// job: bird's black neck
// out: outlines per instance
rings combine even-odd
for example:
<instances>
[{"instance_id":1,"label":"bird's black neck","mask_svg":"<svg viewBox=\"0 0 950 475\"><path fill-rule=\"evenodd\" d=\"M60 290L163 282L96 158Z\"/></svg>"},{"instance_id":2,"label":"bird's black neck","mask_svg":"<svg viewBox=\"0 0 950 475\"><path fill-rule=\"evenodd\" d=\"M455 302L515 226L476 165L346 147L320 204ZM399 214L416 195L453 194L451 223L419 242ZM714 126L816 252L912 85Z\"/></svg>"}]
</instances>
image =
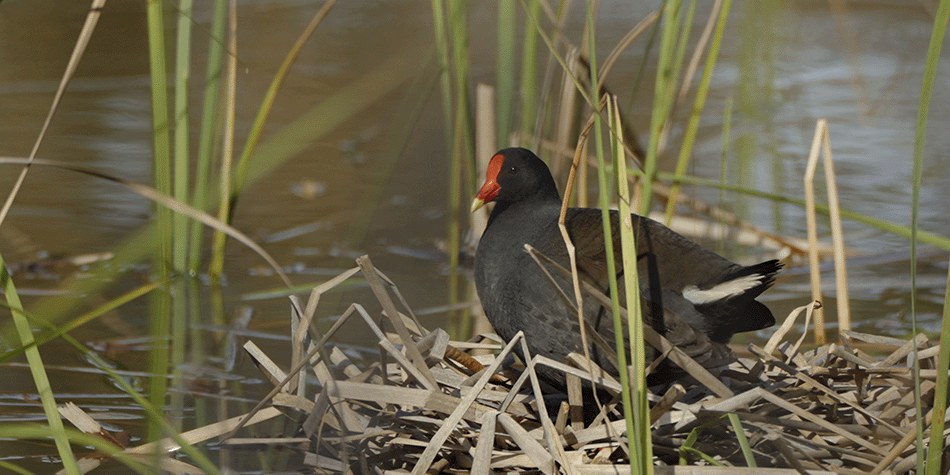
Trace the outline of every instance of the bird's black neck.
<instances>
[{"instance_id":1,"label":"bird's black neck","mask_svg":"<svg viewBox=\"0 0 950 475\"><path fill-rule=\"evenodd\" d=\"M560 208L562 202L556 192L552 195L544 196L537 196L529 200L520 200L514 201L500 200L496 200L494 208L488 219L487 226L491 226L492 222L504 213L509 212L516 214L521 210L525 210L532 215L539 213L548 208Z\"/></svg>"},{"instance_id":2,"label":"bird's black neck","mask_svg":"<svg viewBox=\"0 0 950 475\"><path fill-rule=\"evenodd\" d=\"M508 201L500 202L496 201L493 209L489 217L485 228L490 227L494 220L506 210L509 208L512 203Z\"/></svg>"}]
</instances>

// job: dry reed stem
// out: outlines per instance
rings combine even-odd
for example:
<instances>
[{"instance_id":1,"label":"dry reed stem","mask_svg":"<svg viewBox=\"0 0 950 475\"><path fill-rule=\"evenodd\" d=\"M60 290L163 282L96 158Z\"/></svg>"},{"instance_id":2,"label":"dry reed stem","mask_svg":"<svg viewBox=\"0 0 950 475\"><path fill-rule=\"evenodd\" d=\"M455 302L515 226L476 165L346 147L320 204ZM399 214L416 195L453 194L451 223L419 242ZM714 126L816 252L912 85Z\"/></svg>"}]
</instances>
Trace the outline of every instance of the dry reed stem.
<instances>
[{"instance_id":1,"label":"dry reed stem","mask_svg":"<svg viewBox=\"0 0 950 475\"><path fill-rule=\"evenodd\" d=\"M836 296L838 315L839 330L851 330L850 317L850 301L849 296L842 221L838 196L837 181L835 176L833 159L827 122L822 118L818 125L824 129L823 133L822 146L826 186L828 196L833 244L837 295Z\"/></svg>"},{"instance_id":2,"label":"dry reed stem","mask_svg":"<svg viewBox=\"0 0 950 475\"><path fill-rule=\"evenodd\" d=\"M364 276L370 284L377 298L382 305L385 313L393 324L397 332L405 344L411 341L408 331L388 293L381 283L380 277L371 263L368 256L362 256L356 260ZM408 354L417 369L422 375L424 379L433 386L436 384L434 379L429 372L428 367L417 348L413 345L406 344Z\"/></svg>"},{"instance_id":3,"label":"dry reed stem","mask_svg":"<svg viewBox=\"0 0 950 475\"><path fill-rule=\"evenodd\" d=\"M515 345L523 338L523 334L519 332L501 352L495 362L487 368L485 372L474 386L472 391L461 401L435 434L430 441L413 470L413 475L420 475L427 470L449 435L456 427L469 407L473 404L479 392L488 382L491 376L499 369L504 357L511 353Z\"/></svg>"},{"instance_id":4,"label":"dry reed stem","mask_svg":"<svg viewBox=\"0 0 950 475\"><path fill-rule=\"evenodd\" d=\"M839 204L827 123L826 119L818 119L804 178L806 198L806 218L808 229L810 270L813 300L821 301L821 282L817 251L817 230L815 204L814 178L819 156L823 159L829 204L834 254L839 330L850 330L850 315L845 254ZM815 315L815 338L817 344L825 343L824 311L817 311Z\"/></svg>"},{"instance_id":5,"label":"dry reed stem","mask_svg":"<svg viewBox=\"0 0 950 475\"><path fill-rule=\"evenodd\" d=\"M25 164L0 210L0 225L2 225L23 183L30 168L30 164L34 159L40 145L45 137L55 113L69 83L78 67L81 58L91 38L106 2L105 0L93 0L65 70L58 86L49 110L35 142L29 156L30 163Z\"/></svg>"},{"instance_id":6,"label":"dry reed stem","mask_svg":"<svg viewBox=\"0 0 950 475\"><path fill-rule=\"evenodd\" d=\"M557 180L560 171L564 169L563 165L564 159L572 157L573 153L569 153L570 145L575 139L573 131L576 114L578 92L572 79L578 75L579 68L578 61L579 51L574 47L570 47L566 53L565 58L568 69L562 72L561 91L555 129L554 144L552 148L554 155L551 168ZM581 193L578 197L578 206L586 207L586 193ZM580 183L587 184L583 178Z\"/></svg>"},{"instance_id":7,"label":"dry reed stem","mask_svg":"<svg viewBox=\"0 0 950 475\"><path fill-rule=\"evenodd\" d=\"M495 151L496 144L495 101L495 88L480 82L476 87L475 154L478 172L483 174L487 167L488 163ZM481 236L487 226L488 210L486 206L472 214L472 232L474 236Z\"/></svg>"},{"instance_id":8,"label":"dry reed stem","mask_svg":"<svg viewBox=\"0 0 950 475\"><path fill-rule=\"evenodd\" d=\"M487 168L489 160L494 154L497 141L496 136L495 107L495 88L489 85L480 83L476 86L476 93L475 148L476 170L482 174ZM475 242L476 237L482 235L487 225L489 215L487 206L472 213L472 221L471 232L473 237L471 242ZM492 333L491 326L483 312L475 310L473 314L474 318L473 334ZM474 289L474 284L469 284L470 289L469 293L477 299L477 295ZM472 353L476 355L487 354L485 350Z\"/></svg>"},{"instance_id":9,"label":"dry reed stem","mask_svg":"<svg viewBox=\"0 0 950 475\"><path fill-rule=\"evenodd\" d=\"M775 331L766 344L764 348L765 353L771 355L788 332L793 328L798 316L804 311L806 311L806 318L804 328L808 328L809 320L809 313L822 306L819 301L814 301L813 303L803 306L797 308L792 311L780 327ZM801 341L800 339L796 346L800 345Z\"/></svg>"}]
</instances>

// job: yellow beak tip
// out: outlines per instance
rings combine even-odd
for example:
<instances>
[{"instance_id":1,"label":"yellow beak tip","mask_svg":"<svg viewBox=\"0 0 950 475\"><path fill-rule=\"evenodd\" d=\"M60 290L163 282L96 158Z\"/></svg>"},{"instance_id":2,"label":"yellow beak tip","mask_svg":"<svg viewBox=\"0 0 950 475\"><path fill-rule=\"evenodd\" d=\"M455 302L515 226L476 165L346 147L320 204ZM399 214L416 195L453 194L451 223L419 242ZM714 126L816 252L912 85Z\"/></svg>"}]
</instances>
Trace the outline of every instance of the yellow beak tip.
<instances>
[{"instance_id":1,"label":"yellow beak tip","mask_svg":"<svg viewBox=\"0 0 950 475\"><path fill-rule=\"evenodd\" d=\"M471 213L473 213L485 205L485 203L482 199L476 198L473 202L471 208Z\"/></svg>"}]
</instances>

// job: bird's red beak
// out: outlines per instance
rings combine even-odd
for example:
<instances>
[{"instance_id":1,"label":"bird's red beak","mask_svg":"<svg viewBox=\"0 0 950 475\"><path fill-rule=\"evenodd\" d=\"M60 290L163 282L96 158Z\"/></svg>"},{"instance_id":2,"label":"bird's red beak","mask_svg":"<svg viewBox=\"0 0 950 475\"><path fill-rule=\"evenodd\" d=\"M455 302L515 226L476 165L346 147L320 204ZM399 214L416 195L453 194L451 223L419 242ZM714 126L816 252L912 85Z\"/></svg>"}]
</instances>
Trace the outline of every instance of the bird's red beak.
<instances>
[{"instance_id":1,"label":"bird's red beak","mask_svg":"<svg viewBox=\"0 0 950 475\"><path fill-rule=\"evenodd\" d=\"M502 168L504 157L498 153L491 160L487 168L486 176L486 180L476 196L472 204L471 212L474 212L489 202L493 201L497 196L501 188L497 181L498 176Z\"/></svg>"}]
</instances>

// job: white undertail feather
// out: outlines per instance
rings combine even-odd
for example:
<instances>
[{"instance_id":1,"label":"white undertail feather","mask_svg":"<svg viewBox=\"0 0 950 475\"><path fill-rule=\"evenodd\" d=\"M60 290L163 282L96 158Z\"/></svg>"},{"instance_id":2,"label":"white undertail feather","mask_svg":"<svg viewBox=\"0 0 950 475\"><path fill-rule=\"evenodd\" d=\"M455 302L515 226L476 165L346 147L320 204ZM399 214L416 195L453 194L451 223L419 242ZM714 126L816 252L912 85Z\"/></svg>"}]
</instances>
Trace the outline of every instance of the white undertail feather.
<instances>
[{"instance_id":1,"label":"white undertail feather","mask_svg":"<svg viewBox=\"0 0 950 475\"><path fill-rule=\"evenodd\" d=\"M721 283L709 289L701 290L695 286L688 286L683 289L682 293L684 297L695 305L706 304L739 295L761 284L765 276L758 274L751 274Z\"/></svg>"}]
</instances>

